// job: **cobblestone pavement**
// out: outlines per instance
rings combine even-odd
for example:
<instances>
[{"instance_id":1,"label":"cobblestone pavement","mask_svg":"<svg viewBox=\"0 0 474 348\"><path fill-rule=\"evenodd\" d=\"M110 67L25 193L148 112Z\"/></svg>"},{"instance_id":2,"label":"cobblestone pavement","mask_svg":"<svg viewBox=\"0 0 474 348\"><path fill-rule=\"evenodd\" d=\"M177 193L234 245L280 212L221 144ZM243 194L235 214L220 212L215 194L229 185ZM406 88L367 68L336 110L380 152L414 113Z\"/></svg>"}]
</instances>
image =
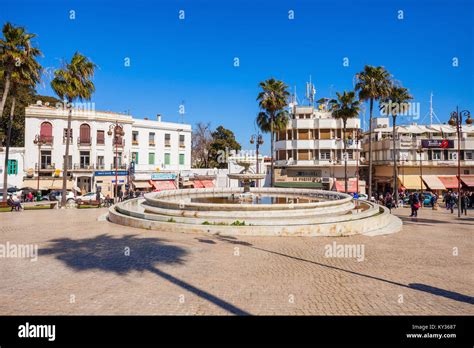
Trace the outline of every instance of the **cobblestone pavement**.
<instances>
[{"instance_id":1,"label":"cobblestone pavement","mask_svg":"<svg viewBox=\"0 0 474 348\"><path fill-rule=\"evenodd\" d=\"M106 209L56 210L0 213L0 246L10 246L10 258L0 258L0 315L21 314L210 314L355 315L474 314L474 257L474 211L470 211L471 218L460 220L443 209L436 211L426 208L421 211L417 220L410 220L407 208L395 211L404 221L403 231L391 235L372 237L359 236L334 238L322 237L250 237L228 238L208 235L173 233L171 223L169 232L141 230L112 224L103 220ZM364 247L363 262L354 258L326 257L326 245L350 245ZM12 245L34 244L38 245L38 261L11 257Z\"/></svg>"}]
</instances>

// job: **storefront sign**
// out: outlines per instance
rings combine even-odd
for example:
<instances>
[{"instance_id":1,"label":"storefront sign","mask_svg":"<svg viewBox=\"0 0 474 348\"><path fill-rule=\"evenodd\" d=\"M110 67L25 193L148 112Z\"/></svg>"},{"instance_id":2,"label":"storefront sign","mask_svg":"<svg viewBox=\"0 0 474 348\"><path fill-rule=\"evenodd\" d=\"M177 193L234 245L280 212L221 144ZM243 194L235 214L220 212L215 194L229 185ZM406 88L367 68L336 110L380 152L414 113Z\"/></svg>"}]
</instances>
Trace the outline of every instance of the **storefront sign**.
<instances>
[{"instance_id":1,"label":"storefront sign","mask_svg":"<svg viewBox=\"0 0 474 348\"><path fill-rule=\"evenodd\" d=\"M97 171L93 173L95 174L93 175L98 176L115 176L116 174L116 172L114 171ZM128 172L126 171L117 171L117 175L120 176L127 176L128 174Z\"/></svg>"},{"instance_id":2,"label":"storefront sign","mask_svg":"<svg viewBox=\"0 0 474 348\"><path fill-rule=\"evenodd\" d=\"M423 148L442 148L440 149L454 148L454 140L440 139L438 140L422 140L421 144Z\"/></svg>"},{"instance_id":3,"label":"storefront sign","mask_svg":"<svg viewBox=\"0 0 474 348\"><path fill-rule=\"evenodd\" d=\"M154 173L152 174L151 175L151 180L175 180L176 178L176 174L172 173Z\"/></svg>"}]
</instances>

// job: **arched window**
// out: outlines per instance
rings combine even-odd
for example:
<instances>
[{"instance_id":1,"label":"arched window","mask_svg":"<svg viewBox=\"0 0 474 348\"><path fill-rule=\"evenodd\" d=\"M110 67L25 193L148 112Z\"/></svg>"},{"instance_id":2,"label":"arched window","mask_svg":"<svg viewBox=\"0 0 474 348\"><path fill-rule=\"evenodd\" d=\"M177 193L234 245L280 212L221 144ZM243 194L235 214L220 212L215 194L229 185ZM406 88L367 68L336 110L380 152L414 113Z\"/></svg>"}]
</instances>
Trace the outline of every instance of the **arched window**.
<instances>
[{"instance_id":1,"label":"arched window","mask_svg":"<svg viewBox=\"0 0 474 348\"><path fill-rule=\"evenodd\" d=\"M44 122L41 124L40 131L40 137L41 141L45 143L50 144L53 142L52 129L53 128L51 123L49 122Z\"/></svg>"},{"instance_id":2,"label":"arched window","mask_svg":"<svg viewBox=\"0 0 474 348\"><path fill-rule=\"evenodd\" d=\"M80 131L79 144L91 145L91 139L90 126L87 124L81 124L80 129Z\"/></svg>"}]
</instances>

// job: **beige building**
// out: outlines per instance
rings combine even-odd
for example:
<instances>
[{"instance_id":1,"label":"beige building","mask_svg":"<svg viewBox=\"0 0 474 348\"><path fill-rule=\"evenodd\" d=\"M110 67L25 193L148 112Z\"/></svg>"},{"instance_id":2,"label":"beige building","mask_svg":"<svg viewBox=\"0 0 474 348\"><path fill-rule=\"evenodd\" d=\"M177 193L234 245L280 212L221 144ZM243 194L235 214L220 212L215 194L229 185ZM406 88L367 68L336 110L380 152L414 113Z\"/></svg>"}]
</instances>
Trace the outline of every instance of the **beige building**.
<instances>
[{"instance_id":1,"label":"beige building","mask_svg":"<svg viewBox=\"0 0 474 348\"><path fill-rule=\"evenodd\" d=\"M365 181L361 180L357 183L357 174L363 159L359 156L361 147L361 143L355 140L360 126L360 119L356 118L347 120L347 158L344 154L343 133L342 120L334 119L331 113L323 105L317 108L310 106L293 106L290 110L290 121L286 130L278 133L276 137L275 152L276 159L275 166L275 187L308 187L344 191L344 163L346 158L349 182L348 192L356 192L365 193Z\"/></svg>"},{"instance_id":2,"label":"beige building","mask_svg":"<svg viewBox=\"0 0 474 348\"><path fill-rule=\"evenodd\" d=\"M449 190L457 187L457 177L458 164L457 155L458 141L456 128L445 124L420 125L412 124L396 126L396 135L395 150L397 154L398 174L399 185L409 190L420 190L421 188L431 190ZM374 169L373 173L374 187L375 192L387 192L393 185L393 151L392 128L389 124L389 118L385 117L374 119L372 153ZM471 182L474 178L474 126L463 124L460 142L461 183L463 187L470 187ZM368 143L368 133L365 132L363 142L363 156L367 159Z\"/></svg>"}]
</instances>

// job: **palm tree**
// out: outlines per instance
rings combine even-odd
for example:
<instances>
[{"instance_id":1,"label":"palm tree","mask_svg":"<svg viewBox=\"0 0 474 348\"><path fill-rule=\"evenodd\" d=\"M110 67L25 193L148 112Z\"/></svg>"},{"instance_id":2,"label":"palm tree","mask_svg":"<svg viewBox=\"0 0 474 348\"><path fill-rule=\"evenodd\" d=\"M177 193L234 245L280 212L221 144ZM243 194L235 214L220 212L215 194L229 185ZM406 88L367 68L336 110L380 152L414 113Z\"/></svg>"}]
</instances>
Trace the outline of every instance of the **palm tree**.
<instances>
[{"instance_id":1,"label":"palm tree","mask_svg":"<svg viewBox=\"0 0 474 348\"><path fill-rule=\"evenodd\" d=\"M270 133L271 139L271 186L274 187L274 153L275 131L281 130L285 129L288 122L288 113L285 109L288 104L288 98L290 94L287 90L288 86L284 82L271 78L258 84L263 90L258 94L257 101L259 101L259 106L262 111L258 114L256 122L260 129L265 133Z\"/></svg>"},{"instance_id":2,"label":"palm tree","mask_svg":"<svg viewBox=\"0 0 474 348\"><path fill-rule=\"evenodd\" d=\"M72 110L72 103L76 100L89 100L95 90L95 86L91 80L93 76L96 65L77 51L72 58L70 63L66 63L63 68L57 69L54 73L54 78L51 82L51 86L60 99L67 102L68 113L67 134L71 134ZM64 161L63 177L62 198L61 206L64 207L66 203L67 187L67 177L69 153L70 136L66 136L66 145Z\"/></svg>"},{"instance_id":3,"label":"palm tree","mask_svg":"<svg viewBox=\"0 0 474 348\"><path fill-rule=\"evenodd\" d=\"M408 101L414 99L409 93L408 89L397 85L393 85L390 90L389 96L383 99L380 109L384 109L387 115L392 115L392 123L393 127L392 131L393 151L393 196L395 200L396 204L398 204L398 171L397 162L396 139L396 119L398 114L407 111L409 106Z\"/></svg>"},{"instance_id":4,"label":"palm tree","mask_svg":"<svg viewBox=\"0 0 474 348\"><path fill-rule=\"evenodd\" d=\"M368 157L369 161L368 186L368 191L369 199L372 195L372 129L373 107L374 100L379 100L388 96L391 88L391 76L387 70L383 67L375 67L366 65L363 71L355 75L356 81L355 90L359 92L359 99L361 100L370 102L369 136L369 142Z\"/></svg>"},{"instance_id":5,"label":"palm tree","mask_svg":"<svg viewBox=\"0 0 474 348\"><path fill-rule=\"evenodd\" d=\"M345 189L346 194L348 190L347 163L347 153L346 149L347 145L346 132L348 119L358 117L360 109L359 107L360 101L356 99L354 90L349 92L344 91L342 95L338 92L336 94L338 99L333 99L329 101L330 108L332 112L333 117L337 119L341 119L343 124L343 135L344 155L344 167Z\"/></svg>"},{"instance_id":6,"label":"palm tree","mask_svg":"<svg viewBox=\"0 0 474 348\"><path fill-rule=\"evenodd\" d=\"M3 28L4 39L0 39L0 78L4 79L4 88L2 98L0 105L0 117L3 113L7 97L10 93L12 100L10 115L7 128L6 146L4 168L4 174L3 199L7 200L8 178L8 169L9 154L11 139L11 133L16 103L17 91L18 85L28 85L34 87L40 81L41 66L36 60L41 54L40 50L31 46L31 39L35 37L35 34L27 34L24 27L13 27L10 23L6 23Z\"/></svg>"}]
</instances>

